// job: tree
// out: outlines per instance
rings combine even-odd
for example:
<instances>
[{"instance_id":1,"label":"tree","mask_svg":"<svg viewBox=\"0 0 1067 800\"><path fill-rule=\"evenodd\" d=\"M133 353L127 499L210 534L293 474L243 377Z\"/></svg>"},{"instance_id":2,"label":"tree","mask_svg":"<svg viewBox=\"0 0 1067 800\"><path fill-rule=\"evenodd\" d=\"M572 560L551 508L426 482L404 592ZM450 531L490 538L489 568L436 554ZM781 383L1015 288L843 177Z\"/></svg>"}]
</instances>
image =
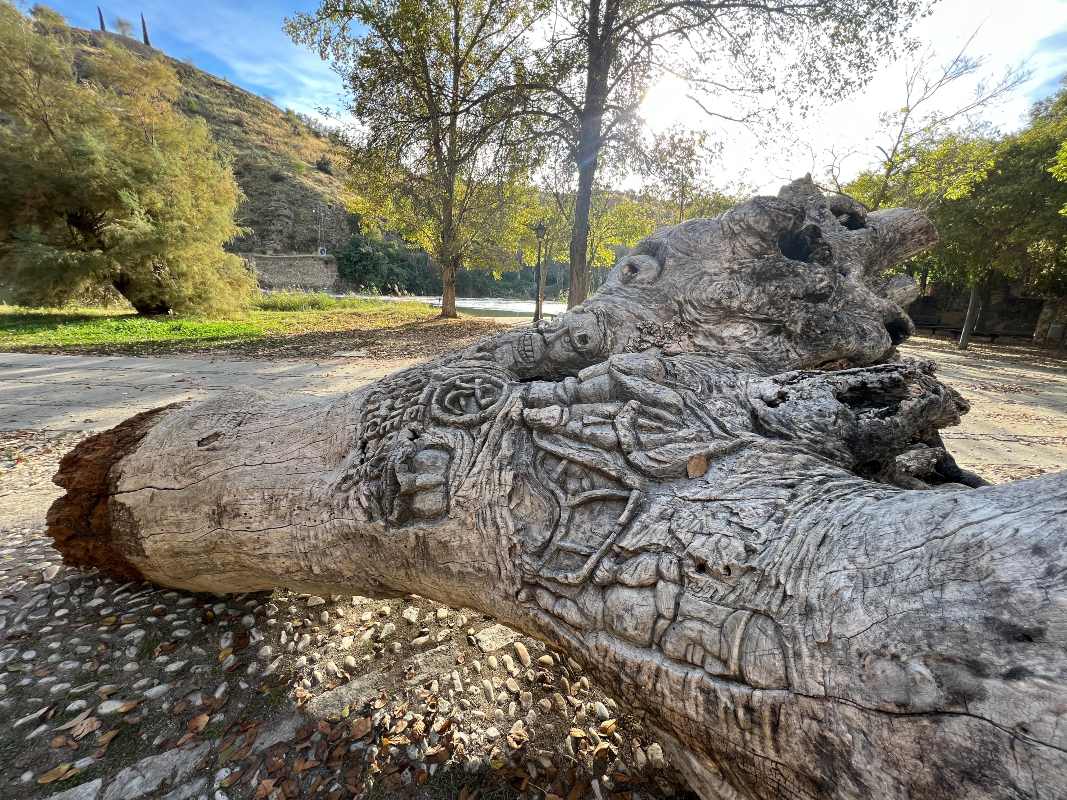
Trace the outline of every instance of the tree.
<instances>
[{"instance_id":1,"label":"tree","mask_svg":"<svg viewBox=\"0 0 1067 800\"><path fill-rule=\"evenodd\" d=\"M880 115L883 143L877 146L880 162L877 169L864 171L845 188L840 184L841 160L832 152L827 170L829 180L835 191L844 191L862 202L871 211L888 205L904 205L930 210L942 201L962 198L983 178L992 164L995 133L977 116L1005 98L1026 80L1028 73L1018 67L1009 67L997 78L980 78L969 98L943 107L942 100L967 81L978 77L985 63L983 58L968 55L976 30L953 57L942 65L935 64L933 50L927 50L905 66L902 105Z\"/></svg>"},{"instance_id":2,"label":"tree","mask_svg":"<svg viewBox=\"0 0 1067 800\"><path fill-rule=\"evenodd\" d=\"M120 35L127 37L131 36L133 29L133 24L128 20L121 17L116 17L113 24Z\"/></svg>"},{"instance_id":3,"label":"tree","mask_svg":"<svg viewBox=\"0 0 1067 800\"><path fill-rule=\"evenodd\" d=\"M704 799L997 800L1041 795L1067 784L1063 656L1067 642L1067 471L993 487L957 466L938 431L959 422L969 405L923 362L892 359L908 328L904 311L870 285L878 271L933 243L937 234L923 214L900 208L856 216L868 225L849 230L808 180L731 210L728 221L694 220L655 235L619 264L597 296L546 325L514 329L332 399L225 393L205 402L150 410L83 442L62 460L55 481L67 491L48 511L48 532L66 562L191 591L252 592L283 586L308 593L397 597L413 593L494 617L549 644L632 712ZM581 730L581 759L594 760L594 745ZM373 714L373 695L353 715ZM599 766L616 776L610 753Z\"/></svg>"},{"instance_id":4,"label":"tree","mask_svg":"<svg viewBox=\"0 0 1067 800\"><path fill-rule=\"evenodd\" d=\"M1067 139L1061 145L1058 151L1055 161L1050 169L1050 173L1060 181L1067 182ZM1060 209L1060 213L1067 217L1067 204Z\"/></svg>"},{"instance_id":5,"label":"tree","mask_svg":"<svg viewBox=\"0 0 1067 800\"><path fill-rule=\"evenodd\" d=\"M956 88L979 75L985 60L967 54L978 31L974 32L950 61L936 66L932 50L926 51L906 65L902 106L880 116L885 141L878 147L880 166L862 173L845 187L840 186L841 161L833 153L827 174L835 190L851 195L873 211L888 205L907 205L935 213L940 204L965 199L986 176L994 164L997 148L997 135L977 114L999 102L1022 84L1029 74L1018 67L1010 67L997 79L980 79L969 99L943 107L942 100ZM981 268L968 271L970 297L958 347L965 350L982 310L981 283L988 280L988 270ZM927 256L921 267L921 285L925 288L931 261ZM947 262L960 265L955 257Z\"/></svg>"},{"instance_id":6,"label":"tree","mask_svg":"<svg viewBox=\"0 0 1067 800\"><path fill-rule=\"evenodd\" d=\"M442 271L442 317L455 317L456 274L466 265L499 258L513 243L495 233L519 181L529 168L531 149L523 144L522 119L515 114L521 99L512 89L522 76L523 39L534 17L529 4L515 0L323 0L315 13L300 13L285 23L293 40L314 47L344 75L350 95L351 110L363 129L352 156L367 179L355 188L365 208L386 219L407 238L431 252Z\"/></svg>"},{"instance_id":7,"label":"tree","mask_svg":"<svg viewBox=\"0 0 1067 800\"><path fill-rule=\"evenodd\" d=\"M180 87L173 69L160 59L144 60L115 44L78 54L67 32L50 16L39 29L6 1L0 5L0 113L8 120L0 129L0 282L15 301L37 304L61 304L87 285L113 287L142 315L233 308L245 300L255 281L239 257L224 252L221 246L239 232L233 217L240 195L228 164L221 158L204 121L185 118L172 108Z\"/></svg>"},{"instance_id":8,"label":"tree","mask_svg":"<svg viewBox=\"0 0 1067 800\"><path fill-rule=\"evenodd\" d=\"M802 105L845 92L863 83L871 71L871 54L891 54L899 36L926 4L919 1L858 0L850 3L816 0L811 2L732 0L681 0L663 3L650 0L556 0L548 28L553 35L542 52L541 65L562 75L538 92L539 106L531 111L545 118L548 133L566 144L577 178L571 247L571 305L581 302L588 293L589 216L598 168L606 148L632 145L639 129L638 109L645 93L661 74L685 76L694 88L694 99L714 118L737 121L749 119L752 113L731 114L734 104L775 90L779 103ZM715 104L727 96L730 103Z\"/></svg>"},{"instance_id":9,"label":"tree","mask_svg":"<svg viewBox=\"0 0 1067 800\"><path fill-rule=\"evenodd\" d=\"M681 222L685 220L693 205L703 196L710 194L709 167L721 148L708 145L707 131L689 131L676 126L655 137L649 150L644 171L649 181L649 188L663 202L670 205L673 212L671 222Z\"/></svg>"},{"instance_id":10,"label":"tree","mask_svg":"<svg viewBox=\"0 0 1067 800\"><path fill-rule=\"evenodd\" d=\"M942 239L934 252L947 280L971 287L969 310L960 341L960 349L966 349L979 312L979 288L995 274L1018 280L1034 295L1050 297L1067 297L1067 226L1058 211L1067 203L1067 185L1055 179L1057 155L1067 137L1067 88L1035 106L1025 129L996 142L991 166L969 193L943 202L932 212Z\"/></svg>"},{"instance_id":11,"label":"tree","mask_svg":"<svg viewBox=\"0 0 1067 800\"><path fill-rule=\"evenodd\" d=\"M655 208L647 201L616 192L600 189L594 192L590 213L589 264L592 270L611 268L622 253L634 246L653 232L656 226Z\"/></svg>"}]
</instances>

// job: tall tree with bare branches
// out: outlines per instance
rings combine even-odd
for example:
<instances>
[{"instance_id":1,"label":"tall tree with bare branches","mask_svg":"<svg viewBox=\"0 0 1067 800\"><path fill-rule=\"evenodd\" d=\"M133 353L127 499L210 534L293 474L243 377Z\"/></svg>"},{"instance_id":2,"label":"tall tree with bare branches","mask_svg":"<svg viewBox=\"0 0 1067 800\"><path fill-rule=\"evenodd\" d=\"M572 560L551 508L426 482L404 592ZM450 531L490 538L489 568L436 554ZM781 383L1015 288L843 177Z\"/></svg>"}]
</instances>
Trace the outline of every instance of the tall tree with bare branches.
<instances>
[{"instance_id":1,"label":"tall tree with bare branches","mask_svg":"<svg viewBox=\"0 0 1067 800\"><path fill-rule=\"evenodd\" d=\"M588 293L589 213L597 171L606 148L633 140L642 98L659 77L670 74L686 78L693 90L692 98L709 116L734 122L750 119L763 96L800 107L830 96L836 97L863 84L872 71L873 56L894 53L912 20L932 5L926 0L663 0L557 0L545 25L549 41L543 50L545 63L559 71L570 60L569 76L539 93L539 112L549 124L549 133L565 142L578 175L570 250L571 270L570 304L580 303Z\"/></svg>"}]
</instances>

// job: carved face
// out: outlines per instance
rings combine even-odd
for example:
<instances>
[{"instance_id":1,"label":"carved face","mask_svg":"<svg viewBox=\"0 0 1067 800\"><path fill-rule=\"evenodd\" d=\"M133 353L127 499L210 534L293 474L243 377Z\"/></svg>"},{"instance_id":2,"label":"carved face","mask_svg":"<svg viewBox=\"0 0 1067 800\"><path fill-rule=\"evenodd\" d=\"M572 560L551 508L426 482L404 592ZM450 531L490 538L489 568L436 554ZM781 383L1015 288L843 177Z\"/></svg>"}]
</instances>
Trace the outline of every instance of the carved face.
<instances>
[{"instance_id":1,"label":"carved face","mask_svg":"<svg viewBox=\"0 0 1067 800\"><path fill-rule=\"evenodd\" d=\"M867 216L863 208L845 198L825 199L807 178L783 188L778 198L757 197L717 218L693 220L659 231L620 260L599 292L580 308L605 315L613 332L628 351L659 347L668 353L690 351L746 357L773 371L812 367L865 365L885 359L911 331L911 324L901 307L878 292L879 271L935 241L934 227L919 213L893 210ZM895 283L893 297L907 297Z\"/></svg>"}]
</instances>

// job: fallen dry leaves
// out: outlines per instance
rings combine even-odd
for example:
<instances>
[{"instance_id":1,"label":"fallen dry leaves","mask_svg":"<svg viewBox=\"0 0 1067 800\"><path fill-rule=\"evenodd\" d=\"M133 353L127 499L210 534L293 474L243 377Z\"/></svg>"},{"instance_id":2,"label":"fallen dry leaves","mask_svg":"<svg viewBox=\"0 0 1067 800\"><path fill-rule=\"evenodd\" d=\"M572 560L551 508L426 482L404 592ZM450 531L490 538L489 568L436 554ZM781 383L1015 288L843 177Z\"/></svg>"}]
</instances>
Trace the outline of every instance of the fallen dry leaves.
<instances>
[{"instance_id":1,"label":"fallen dry leaves","mask_svg":"<svg viewBox=\"0 0 1067 800\"><path fill-rule=\"evenodd\" d=\"M72 763L68 762L63 762L40 776L36 779L38 784L47 784L63 780L78 774L81 770L74 769Z\"/></svg>"}]
</instances>

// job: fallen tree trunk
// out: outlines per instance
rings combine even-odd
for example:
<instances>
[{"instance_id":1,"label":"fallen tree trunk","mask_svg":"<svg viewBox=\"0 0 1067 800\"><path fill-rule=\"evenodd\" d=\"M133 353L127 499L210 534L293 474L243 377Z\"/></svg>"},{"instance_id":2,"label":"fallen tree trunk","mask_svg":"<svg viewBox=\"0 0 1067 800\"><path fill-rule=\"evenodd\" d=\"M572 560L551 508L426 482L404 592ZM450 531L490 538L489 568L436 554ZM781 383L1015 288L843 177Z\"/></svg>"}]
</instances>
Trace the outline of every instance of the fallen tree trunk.
<instances>
[{"instance_id":1,"label":"fallen tree trunk","mask_svg":"<svg viewBox=\"0 0 1067 800\"><path fill-rule=\"evenodd\" d=\"M825 198L805 179L711 220L694 220L657 233L620 262L598 294L551 324L503 333L463 352L400 372L333 402L242 394L145 413L85 442L64 458L56 481L68 491L49 511L50 531L66 560L193 591L236 592L283 586L305 591L394 596L414 593L486 612L567 652L657 730L696 791L706 798L1006 798L1053 796L1067 788L1066 674L1067 473L991 488L956 465L937 434L968 409L960 396L937 381L930 364L897 360L895 347L912 329L898 303L910 300L913 284L879 277L886 268L935 241L924 216L904 209L866 214L844 197Z\"/></svg>"}]
</instances>

